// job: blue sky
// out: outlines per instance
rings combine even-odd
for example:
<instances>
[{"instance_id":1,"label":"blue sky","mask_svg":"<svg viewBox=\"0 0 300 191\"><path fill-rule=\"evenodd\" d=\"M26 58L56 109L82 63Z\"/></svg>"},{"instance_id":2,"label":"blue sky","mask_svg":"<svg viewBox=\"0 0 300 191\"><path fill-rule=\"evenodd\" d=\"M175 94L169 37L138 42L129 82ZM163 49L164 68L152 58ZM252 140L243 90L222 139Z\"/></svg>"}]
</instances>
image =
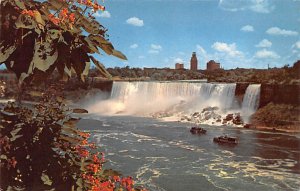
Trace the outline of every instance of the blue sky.
<instances>
[{"instance_id":1,"label":"blue sky","mask_svg":"<svg viewBox=\"0 0 300 191\"><path fill-rule=\"evenodd\" d=\"M175 62L181 62L185 64L185 68L189 68L189 62L192 52L196 51L200 69L205 69L207 61L212 59L218 61L224 69L237 68L267 68L268 63L271 67L280 67L286 64L292 65L296 60L300 59L300 0L105 0L106 12L100 12L95 15L98 21L108 28L109 39L114 44L115 48L123 52L129 59L125 62L114 57L105 55L96 57L107 67L122 66L139 67L169 67L174 68Z\"/></svg>"}]
</instances>

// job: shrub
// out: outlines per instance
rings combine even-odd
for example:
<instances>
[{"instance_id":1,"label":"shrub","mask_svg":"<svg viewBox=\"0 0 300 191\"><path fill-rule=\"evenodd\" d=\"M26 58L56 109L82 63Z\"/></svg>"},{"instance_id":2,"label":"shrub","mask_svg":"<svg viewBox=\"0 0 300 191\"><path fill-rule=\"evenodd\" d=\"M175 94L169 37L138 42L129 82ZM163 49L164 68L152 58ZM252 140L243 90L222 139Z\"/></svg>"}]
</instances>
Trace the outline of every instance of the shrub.
<instances>
[{"instance_id":1,"label":"shrub","mask_svg":"<svg viewBox=\"0 0 300 191\"><path fill-rule=\"evenodd\" d=\"M42 97L41 102L35 105L22 106L12 102L7 104L0 115L1 122L0 129L1 156L0 157L1 164L0 169L1 173L0 188L7 190L85 190L99 191L120 190L141 190L143 189L133 188L133 181L131 177L120 178L118 173L112 170L105 170L101 167L105 161L103 153L99 152L99 148L93 143L88 143L89 133L78 130L75 126L79 119L72 116L72 113L85 113L88 111L81 109L70 109L65 107L62 96L53 97L55 90L50 88Z\"/></svg>"}]
</instances>

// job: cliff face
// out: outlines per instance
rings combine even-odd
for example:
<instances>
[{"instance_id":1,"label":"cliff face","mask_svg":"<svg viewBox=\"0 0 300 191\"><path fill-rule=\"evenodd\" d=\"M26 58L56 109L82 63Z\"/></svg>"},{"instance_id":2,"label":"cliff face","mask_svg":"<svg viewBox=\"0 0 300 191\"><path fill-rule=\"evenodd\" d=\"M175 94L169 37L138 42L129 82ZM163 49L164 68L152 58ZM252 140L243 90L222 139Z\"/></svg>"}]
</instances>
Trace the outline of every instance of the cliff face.
<instances>
[{"instance_id":1,"label":"cliff face","mask_svg":"<svg viewBox=\"0 0 300 191\"><path fill-rule=\"evenodd\" d=\"M94 78L91 83L91 86L94 88L99 89L104 92L111 92L113 84L113 81L111 80L103 80Z\"/></svg>"},{"instance_id":2,"label":"cliff face","mask_svg":"<svg viewBox=\"0 0 300 191\"><path fill-rule=\"evenodd\" d=\"M244 95L248 86L249 86L249 83L236 83L235 96L235 97L237 101L240 106L242 105Z\"/></svg>"},{"instance_id":3,"label":"cliff face","mask_svg":"<svg viewBox=\"0 0 300 191\"><path fill-rule=\"evenodd\" d=\"M262 84L261 87L261 91L259 108L260 108L267 105L268 103L272 102L275 104L283 104L300 105L300 85L278 85L266 84Z\"/></svg>"},{"instance_id":4,"label":"cliff face","mask_svg":"<svg viewBox=\"0 0 300 191\"><path fill-rule=\"evenodd\" d=\"M261 84L260 101L259 108L266 106L267 104L272 102L275 104L283 104L300 105L300 85L287 85L275 84L277 85L269 84ZM236 85L235 96L239 103L241 104L245 93L247 88L249 85L249 83L237 83Z\"/></svg>"},{"instance_id":5,"label":"cliff face","mask_svg":"<svg viewBox=\"0 0 300 191\"><path fill-rule=\"evenodd\" d=\"M246 90L249 85L249 83L237 83L236 86L235 92L235 96L241 96L242 95L243 96L245 94Z\"/></svg>"}]
</instances>

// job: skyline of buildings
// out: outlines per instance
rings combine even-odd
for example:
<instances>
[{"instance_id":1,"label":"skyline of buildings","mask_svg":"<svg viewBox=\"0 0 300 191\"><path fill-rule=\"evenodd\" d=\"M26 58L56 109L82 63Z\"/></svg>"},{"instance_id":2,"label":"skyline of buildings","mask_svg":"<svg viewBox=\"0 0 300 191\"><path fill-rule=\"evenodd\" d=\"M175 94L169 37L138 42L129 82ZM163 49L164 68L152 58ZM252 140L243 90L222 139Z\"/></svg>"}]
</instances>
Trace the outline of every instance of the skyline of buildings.
<instances>
[{"instance_id":1,"label":"skyline of buildings","mask_svg":"<svg viewBox=\"0 0 300 191\"><path fill-rule=\"evenodd\" d=\"M190 60L190 70L194 71L198 71L198 61L197 56L195 51L194 53L193 51L192 56ZM219 69L221 69L220 64L220 63L213 61L215 60L211 60L206 63L206 69L207 71L211 71ZM175 69L186 69L184 68L184 64L183 62L181 63L177 62L176 64L175 62Z\"/></svg>"}]
</instances>

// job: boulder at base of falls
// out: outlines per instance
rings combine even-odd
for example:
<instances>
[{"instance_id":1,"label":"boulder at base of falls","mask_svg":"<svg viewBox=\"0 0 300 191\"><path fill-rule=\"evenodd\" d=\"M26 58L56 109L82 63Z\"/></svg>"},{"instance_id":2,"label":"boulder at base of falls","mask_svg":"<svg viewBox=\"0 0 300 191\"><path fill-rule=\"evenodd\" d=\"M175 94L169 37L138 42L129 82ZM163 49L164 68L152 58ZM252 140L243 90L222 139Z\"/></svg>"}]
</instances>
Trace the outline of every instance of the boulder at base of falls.
<instances>
[{"instance_id":1,"label":"boulder at base of falls","mask_svg":"<svg viewBox=\"0 0 300 191\"><path fill-rule=\"evenodd\" d=\"M227 124L242 125L244 123L240 115L240 113L236 113L232 114L227 114L225 118L223 120L222 124Z\"/></svg>"},{"instance_id":2,"label":"boulder at base of falls","mask_svg":"<svg viewBox=\"0 0 300 191\"><path fill-rule=\"evenodd\" d=\"M215 106L216 107L207 107L202 110L202 114L203 113L208 111L209 112L211 112L219 110L219 108ZM198 112L197 111L197 113L198 113Z\"/></svg>"},{"instance_id":3,"label":"boulder at base of falls","mask_svg":"<svg viewBox=\"0 0 300 191\"><path fill-rule=\"evenodd\" d=\"M234 123L232 124L238 125L242 125L243 123L243 121L240 115L240 113L236 113L235 116L232 121Z\"/></svg>"},{"instance_id":4,"label":"boulder at base of falls","mask_svg":"<svg viewBox=\"0 0 300 191\"><path fill-rule=\"evenodd\" d=\"M217 107L206 107L208 108L204 108L201 112L195 112L192 114L190 116L191 121L197 123L205 123L210 122L208 123L214 124L220 122L221 122L221 115L217 113L217 109L218 110L220 109Z\"/></svg>"}]
</instances>

